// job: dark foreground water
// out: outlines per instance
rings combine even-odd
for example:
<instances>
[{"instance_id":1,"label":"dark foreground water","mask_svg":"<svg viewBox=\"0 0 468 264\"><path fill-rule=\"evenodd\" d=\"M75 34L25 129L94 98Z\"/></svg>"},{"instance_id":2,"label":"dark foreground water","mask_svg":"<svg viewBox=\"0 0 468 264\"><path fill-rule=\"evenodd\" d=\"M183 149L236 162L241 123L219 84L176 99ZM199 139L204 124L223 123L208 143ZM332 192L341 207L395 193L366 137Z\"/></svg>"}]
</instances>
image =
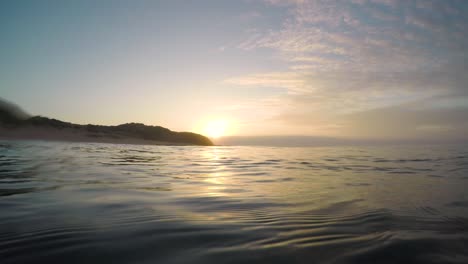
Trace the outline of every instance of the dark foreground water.
<instances>
[{"instance_id":1,"label":"dark foreground water","mask_svg":"<svg viewBox=\"0 0 468 264\"><path fill-rule=\"evenodd\" d=\"M312 263L468 263L468 147L456 146L422 147L341 147L317 148L219 147L170 147L77 143L7 142L0 142L0 263Z\"/></svg>"}]
</instances>

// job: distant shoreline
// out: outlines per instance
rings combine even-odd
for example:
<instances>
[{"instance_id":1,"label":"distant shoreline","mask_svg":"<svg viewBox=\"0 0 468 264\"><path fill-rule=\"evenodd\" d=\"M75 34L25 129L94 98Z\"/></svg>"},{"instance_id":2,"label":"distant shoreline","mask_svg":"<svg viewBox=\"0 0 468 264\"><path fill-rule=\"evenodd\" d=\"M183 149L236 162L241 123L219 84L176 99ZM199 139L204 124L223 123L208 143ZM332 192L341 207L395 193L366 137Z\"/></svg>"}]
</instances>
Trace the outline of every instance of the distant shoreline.
<instances>
[{"instance_id":1,"label":"distant shoreline","mask_svg":"<svg viewBox=\"0 0 468 264\"><path fill-rule=\"evenodd\" d=\"M213 142L209 138L199 134L190 132L177 132L161 126L146 125L139 123L127 123L115 126L95 125L90 124L86 125L74 124L72 123L40 116L30 116L19 107L12 103L5 101L0 98L0 139L12 140L16 139L31 140L66 141L75 142L89 142L123 144L169 145L181 146L185 145L214 146Z\"/></svg>"},{"instance_id":2,"label":"distant shoreline","mask_svg":"<svg viewBox=\"0 0 468 264\"><path fill-rule=\"evenodd\" d=\"M4 128L0 128L0 140L36 140L58 142L89 143L123 144L142 145L176 146L200 146L195 144L164 141L144 139L121 136L112 136L87 133L70 129L35 128L30 127L28 128L16 128L12 129Z\"/></svg>"}]
</instances>

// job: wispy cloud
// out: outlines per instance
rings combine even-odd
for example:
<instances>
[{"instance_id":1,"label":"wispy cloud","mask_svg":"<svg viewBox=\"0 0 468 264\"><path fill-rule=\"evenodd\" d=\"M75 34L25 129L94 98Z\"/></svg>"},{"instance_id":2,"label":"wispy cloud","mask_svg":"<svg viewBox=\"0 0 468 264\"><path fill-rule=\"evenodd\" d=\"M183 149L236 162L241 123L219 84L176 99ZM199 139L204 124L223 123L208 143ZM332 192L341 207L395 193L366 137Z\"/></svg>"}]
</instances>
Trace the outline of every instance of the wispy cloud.
<instances>
[{"instance_id":1,"label":"wispy cloud","mask_svg":"<svg viewBox=\"0 0 468 264\"><path fill-rule=\"evenodd\" d=\"M468 43L468 6L461 1L434 1L368 0L340 1L336 0L298 0L284 1L268 0L267 3L288 9L289 16L283 21L280 28L258 31L237 46L241 49L249 50L260 49L268 49L276 51L287 67L283 72L253 73L249 75L230 78L227 82L241 86L280 87L286 89L282 101L291 102L297 107L285 109L279 117L285 120L293 120L292 116L298 116L301 121L314 120L318 115L337 116L369 111L381 108L397 109L400 114L401 105L411 102L421 102L444 96L455 98L460 95L467 96L468 79L466 75L468 54L466 50ZM420 129L426 127L438 127L427 121L423 124L418 124L419 132L435 131L438 129ZM336 123L328 126L337 128L343 126ZM454 130L455 125L443 125ZM335 118L341 122L347 123L341 118Z\"/></svg>"},{"instance_id":2,"label":"wispy cloud","mask_svg":"<svg viewBox=\"0 0 468 264\"><path fill-rule=\"evenodd\" d=\"M231 84L234 84L242 86L272 87L282 88L286 88L290 92L296 93L297 92L306 92L307 90L303 87L306 83L306 81L300 73L292 72L270 72L272 73L256 74L228 79L224 82Z\"/></svg>"}]
</instances>

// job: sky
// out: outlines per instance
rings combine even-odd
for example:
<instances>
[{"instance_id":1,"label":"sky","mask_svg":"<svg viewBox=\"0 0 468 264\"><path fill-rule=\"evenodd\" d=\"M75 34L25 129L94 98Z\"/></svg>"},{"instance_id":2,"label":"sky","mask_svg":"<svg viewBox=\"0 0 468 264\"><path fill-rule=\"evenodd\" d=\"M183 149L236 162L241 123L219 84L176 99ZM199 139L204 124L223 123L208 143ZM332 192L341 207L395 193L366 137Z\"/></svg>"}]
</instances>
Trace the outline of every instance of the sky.
<instances>
[{"instance_id":1,"label":"sky","mask_svg":"<svg viewBox=\"0 0 468 264\"><path fill-rule=\"evenodd\" d=\"M82 124L114 125L131 122L159 125L178 131L206 132L207 127L223 126L219 134L227 136L280 136L289 135L365 139L417 140L468 139L468 0L278 0L118 1L31 1L16 1L0 1L0 97L22 106L27 112Z\"/></svg>"}]
</instances>

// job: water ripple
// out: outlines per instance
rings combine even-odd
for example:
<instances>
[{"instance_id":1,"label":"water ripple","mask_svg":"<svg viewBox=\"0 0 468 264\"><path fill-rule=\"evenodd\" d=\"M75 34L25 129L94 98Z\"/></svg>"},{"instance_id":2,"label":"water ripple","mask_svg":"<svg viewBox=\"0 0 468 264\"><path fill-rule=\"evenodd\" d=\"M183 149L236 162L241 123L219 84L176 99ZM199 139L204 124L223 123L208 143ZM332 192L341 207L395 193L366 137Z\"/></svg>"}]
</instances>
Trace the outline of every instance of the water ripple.
<instances>
[{"instance_id":1,"label":"water ripple","mask_svg":"<svg viewBox=\"0 0 468 264\"><path fill-rule=\"evenodd\" d=\"M88 143L58 143L26 141L0 142L0 259L5 263L101 263L388 263L468 263L466 248L468 241L468 204L466 186L468 171L467 147L440 146L429 149L421 147L362 147L308 148L143 146Z\"/></svg>"}]
</instances>

